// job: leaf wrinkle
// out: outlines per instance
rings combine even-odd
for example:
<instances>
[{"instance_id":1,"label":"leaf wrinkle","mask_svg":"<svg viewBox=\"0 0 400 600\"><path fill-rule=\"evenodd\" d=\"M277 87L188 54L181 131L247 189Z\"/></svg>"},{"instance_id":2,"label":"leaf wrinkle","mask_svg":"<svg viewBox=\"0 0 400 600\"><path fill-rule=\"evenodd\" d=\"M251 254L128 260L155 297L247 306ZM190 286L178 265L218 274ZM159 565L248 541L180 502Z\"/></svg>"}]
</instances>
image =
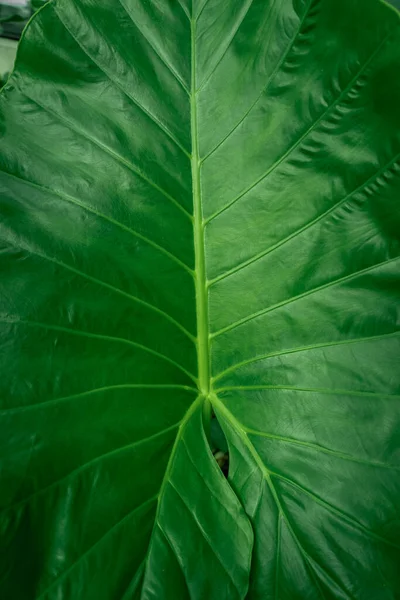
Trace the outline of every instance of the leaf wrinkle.
<instances>
[{"instance_id":1,"label":"leaf wrinkle","mask_svg":"<svg viewBox=\"0 0 400 600\"><path fill-rule=\"evenodd\" d=\"M32 499L48 491L54 487L85 471L89 467L100 462L106 458L117 455L129 449L135 448L140 445L162 436L178 428L181 422L181 421L152 435L129 444L118 447L108 452L98 456L84 463L61 478L41 489L36 491L27 497L19 501L18 502L2 508L0 512L4 512L17 509L26 504Z\"/></svg>"},{"instance_id":2,"label":"leaf wrinkle","mask_svg":"<svg viewBox=\"0 0 400 600\"><path fill-rule=\"evenodd\" d=\"M346 202L354 196L362 191L395 166L400 157L400 154L398 154L393 158L383 167L357 188L340 200L336 202L325 211L296 230L286 237L264 250L260 252L236 266L226 271L208 282L209 287L247 267L261 259L301 234L308 230L325 217L334 212Z\"/></svg>"},{"instance_id":3,"label":"leaf wrinkle","mask_svg":"<svg viewBox=\"0 0 400 600\"><path fill-rule=\"evenodd\" d=\"M225 370L218 373L213 379L214 383L230 372L233 372L242 367L260 361L279 356L284 356L299 352L317 350L321 348L325 348L352 344L363 343L383 339L389 337L396 337L400 335L400 331L390 333L367 337L356 338L323 343L307 346L293 348L266 354L244 361L235 364Z\"/></svg>"},{"instance_id":4,"label":"leaf wrinkle","mask_svg":"<svg viewBox=\"0 0 400 600\"><path fill-rule=\"evenodd\" d=\"M42 592L36 598L36 600L40 600L52 589L67 577L87 556L93 552L93 550L118 528L142 508L148 504L156 500L157 496L155 496L136 507L115 524L104 534L65 571Z\"/></svg>"},{"instance_id":5,"label":"leaf wrinkle","mask_svg":"<svg viewBox=\"0 0 400 600\"><path fill-rule=\"evenodd\" d=\"M207 83L217 69L233 41L236 35L247 15L252 5L254 0L247 0L247 5L244 11L243 15L239 21L232 29L231 35L228 40L228 43L211 71L204 79L195 93L198 94Z\"/></svg>"},{"instance_id":6,"label":"leaf wrinkle","mask_svg":"<svg viewBox=\"0 0 400 600\"><path fill-rule=\"evenodd\" d=\"M53 398L48 400L26 405L13 406L13 408L4 409L0 409L0 415L4 414L8 415L33 409L42 408L67 401L78 399L98 393L112 390L131 389L180 389L197 393L198 390L189 386L169 384L115 384L80 392L57 398Z\"/></svg>"},{"instance_id":7,"label":"leaf wrinkle","mask_svg":"<svg viewBox=\"0 0 400 600\"><path fill-rule=\"evenodd\" d=\"M400 399L400 394L384 394L377 392L370 392L359 390L349 390L338 388L304 388L292 386L276 385L255 385L253 386L232 386L220 388L215 390L216 393L220 392L240 390L246 391L269 390L297 391L301 392L322 394L343 395L358 397L376 397L388 399Z\"/></svg>"},{"instance_id":8,"label":"leaf wrinkle","mask_svg":"<svg viewBox=\"0 0 400 600\"><path fill-rule=\"evenodd\" d=\"M168 362L180 370L193 380L196 384L196 378L181 365L169 357L152 349L147 346L125 338L110 336L102 334L92 333L81 330L50 324L27 320L22 319L10 320L2 320L1 322L13 324L19 324L21 323L30 326L40 327L45 329L52 330L95 339L100 339L108 341L127 344L149 353Z\"/></svg>"},{"instance_id":9,"label":"leaf wrinkle","mask_svg":"<svg viewBox=\"0 0 400 600\"><path fill-rule=\"evenodd\" d=\"M228 139L241 124L245 119L267 90L270 84L281 67L286 59L300 33L303 23L314 0L309 0L305 13L295 34L290 41L289 45L282 57L273 71L265 86L262 89L259 95L251 106L241 119L217 145L201 159L203 163Z\"/></svg>"},{"instance_id":10,"label":"leaf wrinkle","mask_svg":"<svg viewBox=\"0 0 400 600\"><path fill-rule=\"evenodd\" d=\"M111 76L100 64L99 62L94 59L82 43L78 39L76 35L72 32L70 27L65 22L62 18L58 10L55 8L55 12L61 23L77 44L87 56L104 74L112 83L122 91L124 95L132 101L154 124L156 124L161 131L190 159L190 154L161 121L147 109L135 98L125 90L119 81ZM98 36L102 37L100 32Z\"/></svg>"},{"instance_id":11,"label":"leaf wrinkle","mask_svg":"<svg viewBox=\"0 0 400 600\"><path fill-rule=\"evenodd\" d=\"M9 242L11 246L22 250L32 255L55 264L60 267L70 271L91 282L106 288L127 298L165 317L169 321L177 326L191 341L196 341L193 335L169 314L144 300L132 295L117 287L91 276L86 273L75 268L65 263L54 258L20 245L18 246L13 242Z\"/></svg>"},{"instance_id":12,"label":"leaf wrinkle","mask_svg":"<svg viewBox=\"0 0 400 600\"><path fill-rule=\"evenodd\" d=\"M44 111L50 114L62 123L72 131L100 149L115 161L127 168L149 185L155 189L167 199L187 217L192 221L192 215L172 196L163 188L151 179L138 167L126 159L107 145L86 132L84 129L80 129L73 124L70 120L62 116L57 112L49 107L41 103L20 89L20 93ZM135 235L142 236L142 240L147 238L115 220L105 216L80 202L80 206L84 207L93 212L119 225L123 228L130 231ZM192 271L187 265L183 265L188 270ZM174 259L182 263L176 256ZM151 240L149 241L154 245L157 245ZM172 256L166 249L161 250L167 252Z\"/></svg>"},{"instance_id":13,"label":"leaf wrinkle","mask_svg":"<svg viewBox=\"0 0 400 600\"><path fill-rule=\"evenodd\" d=\"M218 561L228 576L233 586L236 590L238 594L238 597L240 597L240 592L237 586L230 573L227 569L222 559L217 552L214 546L207 533L193 511L190 509L182 495L177 488L173 483L171 479L167 482L174 490L178 496L181 500L187 511L189 515L193 520L196 524L200 532L207 543L212 552L216 557Z\"/></svg>"},{"instance_id":14,"label":"leaf wrinkle","mask_svg":"<svg viewBox=\"0 0 400 600\"><path fill-rule=\"evenodd\" d=\"M121 5L128 16L132 23L140 33L161 61L173 76L187 94L190 95L190 92L185 83L181 77L174 68L161 54L151 42L141 29L131 13L126 6L122 0L118 0L119 4Z\"/></svg>"},{"instance_id":15,"label":"leaf wrinkle","mask_svg":"<svg viewBox=\"0 0 400 600\"><path fill-rule=\"evenodd\" d=\"M270 476L282 480L287 484L313 499L317 503L346 523L356 529L363 532L370 539L384 543L395 548L400 549L400 545L396 544L396 543L381 536L363 525L347 513L331 504L306 488L287 477L275 472L270 472Z\"/></svg>"},{"instance_id":16,"label":"leaf wrinkle","mask_svg":"<svg viewBox=\"0 0 400 600\"><path fill-rule=\"evenodd\" d=\"M265 314L287 305L295 301L299 300L323 290L341 283L349 281L363 275L368 272L399 260L400 256L396 256L394 257L347 275L339 278L295 296L249 315L211 334L211 337L216 337L237 327L243 324L253 320Z\"/></svg>"},{"instance_id":17,"label":"leaf wrinkle","mask_svg":"<svg viewBox=\"0 0 400 600\"><path fill-rule=\"evenodd\" d=\"M380 468L384 468L396 470L400 470L400 466L384 463L380 461L370 460L360 458L322 446L319 444L313 443L273 434L266 432L245 427L246 432L251 435L268 438L269 439L279 441L285 443L306 447L312 450L330 455L340 459Z\"/></svg>"},{"instance_id":18,"label":"leaf wrinkle","mask_svg":"<svg viewBox=\"0 0 400 600\"><path fill-rule=\"evenodd\" d=\"M155 522L156 527L157 527L167 543L170 548L182 574L189 597L190 597L190 593L187 582L186 575L183 568L182 561L176 548L172 541L167 534L163 528L158 518ZM143 587L142 594L144 590Z\"/></svg>"},{"instance_id":19,"label":"leaf wrinkle","mask_svg":"<svg viewBox=\"0 0 400 600\"><path fill-rule=\"evenodd\" d=\"M301 136L298 140L295 141L283 155L256 180L235 198L229 202L223 207L213 214L205 221L205 225L207 225L215 218L227 210L246 195L254 188L263 181L280 166L281 163L293 152L323 120L328 113L340 103L345 96L357 83L359 77L370 64L390 37L389 33L370 57L362 66L350 82L339 95L310 126Z\"/></svg>"}]
</instances>

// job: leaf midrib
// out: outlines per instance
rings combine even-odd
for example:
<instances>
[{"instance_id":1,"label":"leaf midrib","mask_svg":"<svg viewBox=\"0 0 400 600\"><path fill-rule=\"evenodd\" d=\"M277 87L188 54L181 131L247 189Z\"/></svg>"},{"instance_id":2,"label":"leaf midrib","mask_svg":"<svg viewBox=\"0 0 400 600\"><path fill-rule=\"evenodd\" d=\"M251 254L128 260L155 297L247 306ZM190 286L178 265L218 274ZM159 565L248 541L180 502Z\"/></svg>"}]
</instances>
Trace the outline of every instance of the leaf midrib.
<instances>
[{"instance_id":1,"label":"leaf midrib","mask_svg":"<svg viewBox=\"0 0 400 600\"><path fill-rule=\"evenodd\" d=\"M191 29L191 78L190 101L191 123L191 138L192 144L190 160L191 164L193 204L193 224L195 259L195 283L197 332L196 343L198 362L198 377L197 382L199 393L196 399L189 407L181 422L178 430L158 496L157 507L154 525L144 563L144 574L140 596L142 600L146 587L146 581L150 557L154 540L154 532L159 522L159 513L166 485L171 482L171 474L180 442L184 443L183 433L187 424L199 404L206 403L211 406L209 398L210 390L210 360L208 312L208 291L205 264L204 224L202 212L202 206L200 176L200 170L201 162L199 156L198 131L196 96L196 20L193 16L189 17L184 9L189 20Z\"/></svg>"},{"instance_id":2,"label":"leaf midrib","mask_svg":"<svg viewBox=\"0 0 400 600\"><path fill-rule=\"evenodd\" d=\"M191 122L191 137L192 141L191 162L193 201L195 264L195 280L196 302L197 333L198 375L199 392L205 399L210 394L210 361L209 338L208 309L208 294L205 263L204 224L202 212L202 205L200 175L201 162L199 155L197 107L196 100L196 21L192 15L191 24L191 87L190 100Z\"/></svg>"}]
</instances>

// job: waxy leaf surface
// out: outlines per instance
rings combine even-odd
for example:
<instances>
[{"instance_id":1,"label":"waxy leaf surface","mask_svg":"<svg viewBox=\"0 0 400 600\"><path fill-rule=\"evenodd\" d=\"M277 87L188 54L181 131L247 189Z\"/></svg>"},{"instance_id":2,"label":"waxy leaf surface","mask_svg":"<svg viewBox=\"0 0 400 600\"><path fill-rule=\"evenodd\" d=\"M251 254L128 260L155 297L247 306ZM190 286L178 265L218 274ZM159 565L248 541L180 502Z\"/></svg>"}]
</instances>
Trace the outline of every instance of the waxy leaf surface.
<instances>
[{"instance_id":1,"label":"waxy leaf surface","mask_svg":"<svg viewBox=\"0 0 400 600\"><path fill-rule=\"evenodd\" d=\"M391 600L400 597L400 393L399 389L400 143L400 21L397 12L377 0L192 0L51 0L33 17L19 46L17 67L0 94L0 350L2 369L0 384L0 597L4 600ZM211 452L209 431L214 412L229 445L229 474L226 480Z\"/></svg>"}]
</instances>

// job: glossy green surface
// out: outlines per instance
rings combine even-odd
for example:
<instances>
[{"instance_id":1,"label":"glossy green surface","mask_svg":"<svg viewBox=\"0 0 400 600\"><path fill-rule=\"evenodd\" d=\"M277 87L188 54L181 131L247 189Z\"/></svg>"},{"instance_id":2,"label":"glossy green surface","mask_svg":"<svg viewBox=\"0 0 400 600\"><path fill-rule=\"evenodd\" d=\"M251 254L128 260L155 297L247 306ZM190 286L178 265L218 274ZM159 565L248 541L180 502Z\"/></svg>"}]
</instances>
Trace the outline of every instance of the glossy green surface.
<instances>
[{"instance_id":1,"label":"glossy green surface","mask_svg":"<svg viewBox=\"0 0 400 600\"><path fill-rule=\"evenodd\" d=\"M0 529L0 596L2 600L348 600L394 600L400 597L400 407L399 370L400 20L394 10L375 0L193 0L114 0L54 0L39 11L28 27L19 48L16 71L0 95L1 296ZM231 448L228 482L217 467L207 440L212 405Z\"/></svg>"}]
</instances>

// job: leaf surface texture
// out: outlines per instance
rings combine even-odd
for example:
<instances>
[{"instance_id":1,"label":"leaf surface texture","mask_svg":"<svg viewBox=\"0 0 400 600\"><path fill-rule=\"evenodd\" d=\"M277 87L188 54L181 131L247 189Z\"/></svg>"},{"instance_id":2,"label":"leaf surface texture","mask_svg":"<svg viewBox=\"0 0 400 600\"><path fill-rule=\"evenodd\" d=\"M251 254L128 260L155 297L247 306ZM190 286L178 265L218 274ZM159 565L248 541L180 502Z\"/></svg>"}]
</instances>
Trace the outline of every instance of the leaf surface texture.
<instances>
[{"instance_id":1,"label":"leaf surface texture","mask_svg":"<svg viewBox=\"0 0 400 600\"><path fill-rule=\"evenodd\" d=\"M23 34L15 70L0 94L0 284L1 288L0 529L1 533L0 596L7 600L393 600L400 595L399 329L400 129L400 21L397 13L376 0L183 0L53 0L38 11ZM225 479L210 450L210 412L215 412L229 445L229 477Z\"/></svg>"}]
</instances>

